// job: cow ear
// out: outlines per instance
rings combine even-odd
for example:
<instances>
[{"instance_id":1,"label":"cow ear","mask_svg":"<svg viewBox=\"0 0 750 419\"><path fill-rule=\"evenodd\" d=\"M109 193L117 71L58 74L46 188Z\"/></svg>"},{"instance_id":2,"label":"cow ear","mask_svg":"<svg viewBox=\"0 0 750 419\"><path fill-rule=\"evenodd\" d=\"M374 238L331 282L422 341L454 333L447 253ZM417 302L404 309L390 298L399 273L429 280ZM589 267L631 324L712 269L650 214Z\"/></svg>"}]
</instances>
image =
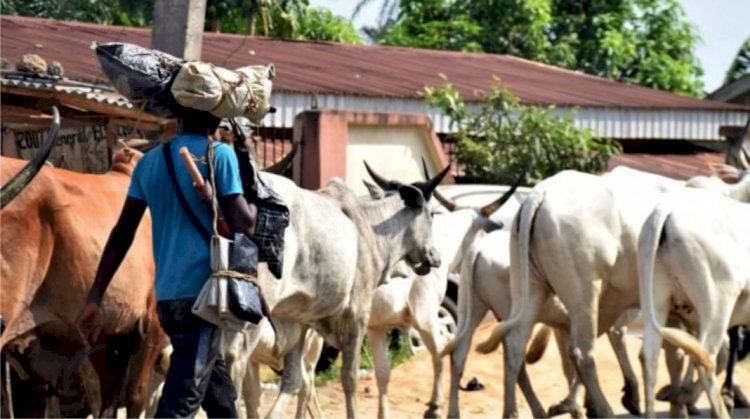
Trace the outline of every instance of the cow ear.
<instances>
[{"instance_id":1,"label":"cow ear","mask_svg":"<svg viewBox=\"0 0 750 419\"><path fill-rule=\"evenodd\" d=\"M385 195L385 192L379 187L363 179L364 180L362 180L366 187L371 198L376 200L381 199L383 199Z\"/></svg>"},{"instance_id":2,"label":"cow ear","mask_svg":"<svg viewBox=\"0 0 750 419\"><path fill-rule=\"evenodd\" d=\"M417 209L424 208L425 200L421 190L411 185L401 185L398 190L401 197L404 202L408 207Z\"/></svg>"},{"instance_id":3,"label":"cow ear","mask_svg":"<svg viewBox=\"0 0 750 419\"><path fill-rule=\"evenodd\" d=\"M742 174L738 169L732 166L724 164L712 164L712 170L715 176L719 177L723 181L726 183L733 184L739 182Z\"/></svg>"}]
</instances>

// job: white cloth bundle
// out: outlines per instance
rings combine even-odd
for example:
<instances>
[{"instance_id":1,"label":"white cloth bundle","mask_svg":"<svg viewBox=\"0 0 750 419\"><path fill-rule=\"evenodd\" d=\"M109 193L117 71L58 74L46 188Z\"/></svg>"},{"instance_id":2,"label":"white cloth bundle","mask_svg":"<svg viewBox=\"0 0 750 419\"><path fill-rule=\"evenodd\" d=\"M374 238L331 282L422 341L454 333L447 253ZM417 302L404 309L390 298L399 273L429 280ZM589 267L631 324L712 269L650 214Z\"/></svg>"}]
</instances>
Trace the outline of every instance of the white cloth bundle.
<instances>
[{"instance_id":1,"label":"white cloth bundle","mask_svg":"<svg viewBox=\"0 0 750 419\"><path fill-rule=\"evenodd\" d=\"M259 65L243 67L234 71L202 62L186 62L176 76L171 88L172 94L180 105L200 110L208 111L216 117L225 118L243 116L256 123L260 122L270 108L270 100L272 88L272 81L275 76L275 69L273 65Z\"/></svg>"}]
</instances>

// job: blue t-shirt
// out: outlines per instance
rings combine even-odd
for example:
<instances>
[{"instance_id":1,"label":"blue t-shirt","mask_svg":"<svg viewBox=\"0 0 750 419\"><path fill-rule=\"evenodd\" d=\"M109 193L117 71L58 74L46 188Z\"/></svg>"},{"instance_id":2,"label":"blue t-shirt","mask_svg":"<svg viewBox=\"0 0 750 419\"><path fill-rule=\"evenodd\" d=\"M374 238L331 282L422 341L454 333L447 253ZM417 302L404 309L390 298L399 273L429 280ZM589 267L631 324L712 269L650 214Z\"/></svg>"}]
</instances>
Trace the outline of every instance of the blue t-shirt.
<instances>
[{"instance_id":1,"label":"blue t-shirt","mask_svg":"<svg viewBox=\"0 0 750 419\"><path fill-rule=\"evenodd\" d=\"M198 297L203 285L211 274L209 245L194 226L181 206L169 176L161 144L144 155L136 165L128 193L128 197L147 202L152 218L152 230L156 271L156 295L158 301ZM201 199L195 190L192 179L179 156L179 149L185 145L194 156L205 158L209 142L205 136L184 135L170 140L177 181L184 196L190 207L209 232L213 231L210 205ZM236 154L227 144L214 144L214 167L217 192L219 197L243 193ZM195 162L203 175L207 177L207 163Z\"/></svg>"}]
</instances>

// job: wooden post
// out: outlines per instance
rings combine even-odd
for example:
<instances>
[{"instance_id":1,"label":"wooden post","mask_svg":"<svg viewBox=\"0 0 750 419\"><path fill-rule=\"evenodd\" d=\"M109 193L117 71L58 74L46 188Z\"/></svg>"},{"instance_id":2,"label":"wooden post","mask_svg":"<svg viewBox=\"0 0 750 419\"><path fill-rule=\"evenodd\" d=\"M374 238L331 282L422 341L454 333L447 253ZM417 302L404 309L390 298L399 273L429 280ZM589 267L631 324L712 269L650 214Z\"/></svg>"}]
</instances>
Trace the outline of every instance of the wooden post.
<instances>
[{"instance_id":1,"label":"wooden post","mask_svg":"<svg viewBox=\"0 0 750 419\"><path fill-rule=\"evenodd\" d=\"M154 7L154 25L152 33L151 47L188 60L200 60L201 56L202 40L206 8L206 0L156 0Z\"/></svg>"}]
</instances>

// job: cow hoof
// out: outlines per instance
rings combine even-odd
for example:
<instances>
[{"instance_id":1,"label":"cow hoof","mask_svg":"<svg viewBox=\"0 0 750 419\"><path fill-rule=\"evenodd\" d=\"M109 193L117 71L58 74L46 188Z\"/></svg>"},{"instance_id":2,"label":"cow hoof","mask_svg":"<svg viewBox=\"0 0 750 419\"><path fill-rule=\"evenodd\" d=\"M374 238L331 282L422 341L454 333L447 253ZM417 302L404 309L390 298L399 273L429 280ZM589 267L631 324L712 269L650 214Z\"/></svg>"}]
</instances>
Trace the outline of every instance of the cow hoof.
<instances>
[{"instance_id":1,"label":"cow hoof","mask_svg":"<svg viewBox=\"0 0 750 419\"><path fill-rule=\"evenodd\" d=\"M640 400L638 392L638 388L637 383L627 382L623 388L624 393L621 399L623 406L627 409L629 413L635 416L642 416L642 415L639 409L640 405Z\"/></svg>"},{"instance_id":2,"label":"cow hoof","mask_svg":"<svg viewBox=\"0 0 750 419\"><path fill-rule=\"evenodd\" d=\"M593 418L607 418L615 416L613 412L607 405L602 408L598 408L594 403L585 403L585 409L586 417Z\"/></svg>"},{"instance_id":3,"label":"cow hoof","mask_svg":"<svg viewBox=\"0 0 750 419\"><path fill-rule=\"evenodd\" d=\"M688 404L687 405L687 410L689 415L694 416L701 415L702 413L695 405L694 403L690 403Z\"/></svg>"},{"instance_id":4,"label":"cow hoof","mask_svg":"<svg viewBox=\"0 0 750 419\"><path fill-rule=\"evenodd\" d=\"M673 394L673 387L670 385L665 385L657 391L656 396L655 394L655 399L659 401L672 401Z\"/></svg>"},{"instance_id":5,"label":"cow hoof","mask_svg":"<svg viewBox=\"0 0 750 419\"><path fill-rule=\"evenodd\" d=\"M424 413L424 418L440 418L441 416L440 412L440 408L437 404L429 403L427 404L428 408Z\"/></svg>"},{"instance_id":6,"label":"cow hoof","mask_svg":"<svg viewBox=\"0 0 750 419\"><path fill-rule=\"evenodd\" d=\"M721 394L723 402L727 409L728 413L732 413L734 409L735 405L735 392L731 389L722 388Z\"/></svg>"},{"instance_id":7,"label":"cow hoof","mask_svg":"<svg viewBox=\"0 0 750 419\"><path fill-rule=\"evenodd\" d=\"M734 386L733 390L734 394L734 404L735 408L750 408L750 403L747 398L739 387Z\"/></svg>"},{"instance_id":8,"label":"cow hoof","mask_svg":"<svg viewBox=\"0 0 750 419\"><path fill-rule=\"evenodd\" d=\"M566 414L570 414L572 418L581 418L585 417L584 412L580 405L574 403L572 404L566 401L564 401L557 404L551 406L548 410L548 416L551 417Z\"/></svg>"}]
</instances>

